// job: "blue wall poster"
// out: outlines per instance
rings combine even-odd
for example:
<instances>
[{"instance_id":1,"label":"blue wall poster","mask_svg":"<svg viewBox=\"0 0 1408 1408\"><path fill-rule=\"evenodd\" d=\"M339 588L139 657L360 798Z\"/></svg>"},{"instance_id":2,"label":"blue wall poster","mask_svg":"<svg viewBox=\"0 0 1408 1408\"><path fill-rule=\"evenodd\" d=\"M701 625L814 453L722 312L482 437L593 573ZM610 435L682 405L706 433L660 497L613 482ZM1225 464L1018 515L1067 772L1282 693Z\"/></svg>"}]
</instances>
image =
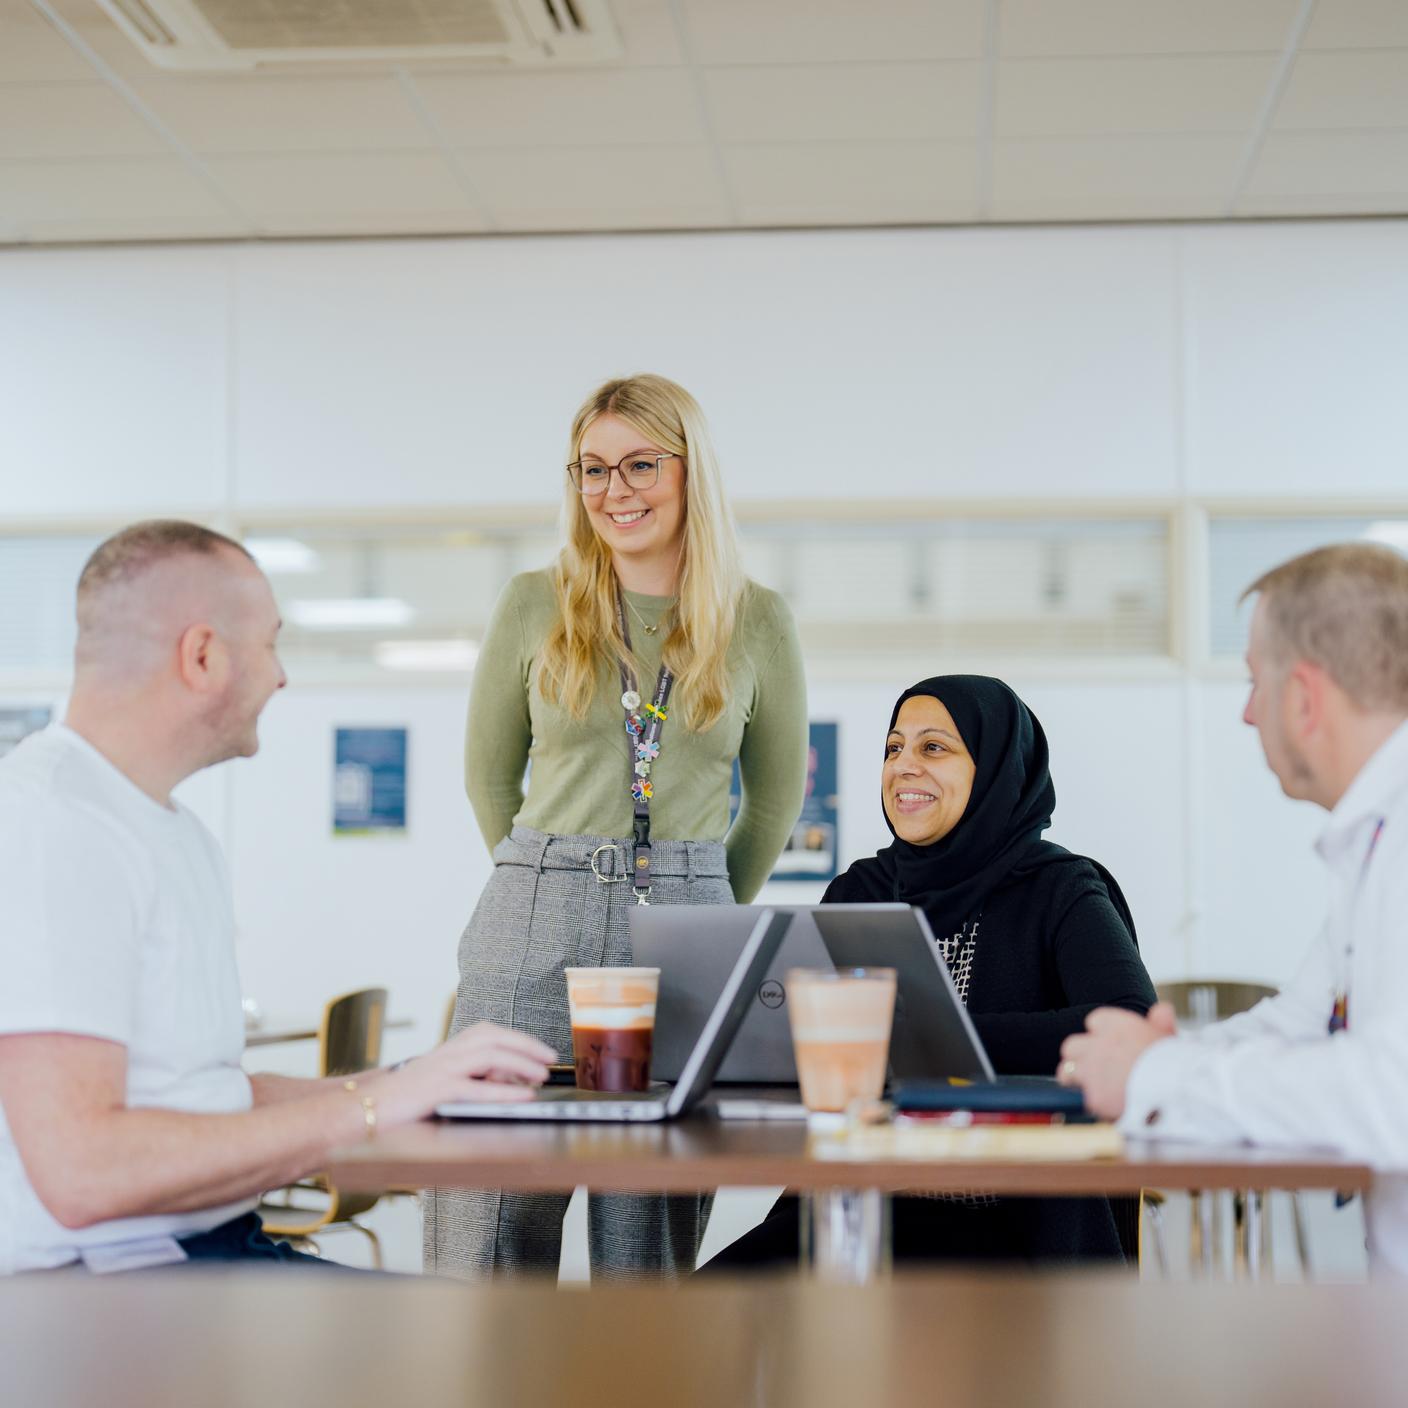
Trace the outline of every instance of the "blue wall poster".
<instances>
[{"instance_id":1,"label":"blue wall poster","mask_svg":"<svg viewBox=\"0 0 1408 1408\"><path fill-rule=\"evenodd\" d=\"M406 831L406 805L407 731L406 727L352 728L336 727L333 791L333 827L334 835L380 834Z\"/></svg>"},{"instance_id":2,"label":"blue wall poster","mask_svg":"<svg viewBox=\"0 0 1408 1408\"><path fill-rule=\"evenodd\" d=\"M770 877L770 881L804 882L829 881L838 874L838 724L834 722L811 722L810 727L806 787L800 815ZM730 798L730 822L736 815L740 804L741 786L738 765L735 760Z\"/></svg>"}]
</instances>

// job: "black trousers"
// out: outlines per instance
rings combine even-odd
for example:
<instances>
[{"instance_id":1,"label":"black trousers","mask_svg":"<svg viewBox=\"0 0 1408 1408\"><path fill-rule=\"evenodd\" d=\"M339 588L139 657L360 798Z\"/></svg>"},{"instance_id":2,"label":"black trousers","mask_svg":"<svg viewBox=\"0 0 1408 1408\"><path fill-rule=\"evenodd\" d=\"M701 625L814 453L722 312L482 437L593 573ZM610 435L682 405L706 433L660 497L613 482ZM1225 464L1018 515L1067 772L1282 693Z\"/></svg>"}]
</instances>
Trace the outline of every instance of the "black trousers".
<instances>
[{"instance_id":1,"label":"black trousers","mask_svg":"<svg viewBox=\"0 0 1408 1408\"><path fill-rule=\"evenodd\" d=\"M979 1205L948 1199L899 1196L892 1200L892 1243L895 1263L977 1263L1059 1267L1094 1263L1121 1264L1124 1258L1109 1205L1104 1199L1004 1198ZM700 1267L700 1274L729 1272L750 1268L796 1267L800 1248L800 1206L798 1198L784 1194L764 1221Z\"/></svg>"}]
</instances>

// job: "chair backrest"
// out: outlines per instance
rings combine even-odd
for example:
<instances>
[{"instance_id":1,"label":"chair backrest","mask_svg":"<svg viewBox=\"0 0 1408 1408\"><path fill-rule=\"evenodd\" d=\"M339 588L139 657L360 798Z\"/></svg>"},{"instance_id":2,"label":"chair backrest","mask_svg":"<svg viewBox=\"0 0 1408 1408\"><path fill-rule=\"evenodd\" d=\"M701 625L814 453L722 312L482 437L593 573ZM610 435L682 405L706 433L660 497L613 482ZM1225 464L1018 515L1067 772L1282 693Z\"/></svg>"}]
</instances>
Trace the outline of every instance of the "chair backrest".
<instances>
[{"instance_id":1,"label":"chair backrest","mask_svg":"<svg viewBox=\"0 0 1408 1408\"><path fill-rule=\"evenodd\" d=\"M379 1063L388 992L385 988L370 988L347 993L332 1000L325 1006L320 1031L320 1062L322 1076L348 1075L374 1067Z\"/></svg>"},{"instance_id":2,"label":"chair backrest","mask_svg":"<svg viewBox=\"0 0 1408 1408\"><path fill-rule=\"evenodd\" d=\"M1171 1004L1180 1020L1200 1024L1217 1021L1248 1010L1262 1000L1276 995L1277 988L1257 982L1207 979L1191 979L1156 984L1158 998Z\"/></svg>"}]
</instances>

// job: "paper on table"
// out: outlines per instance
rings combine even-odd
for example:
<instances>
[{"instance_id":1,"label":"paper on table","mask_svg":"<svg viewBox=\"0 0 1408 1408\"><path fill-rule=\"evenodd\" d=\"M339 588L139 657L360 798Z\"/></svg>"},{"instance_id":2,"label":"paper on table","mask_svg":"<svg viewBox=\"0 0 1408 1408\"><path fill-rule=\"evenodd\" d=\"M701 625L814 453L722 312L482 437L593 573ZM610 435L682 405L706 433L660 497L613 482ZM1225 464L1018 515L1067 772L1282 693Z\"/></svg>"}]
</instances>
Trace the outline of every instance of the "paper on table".
<instances>
[{"instance_id":1,"label":"paper on table","mask_svg":"<svg viewBox=\"0 0 1408 1408\"><path fill-rule=\"evenodd\" d=\"M866 1126L811 1136L808 1153L818 1159L870 1159L983 1161L1004 1160L1017 1162L1076 1161L1121 1157L1125 1142L1112 1124L1086 1125L941 1127L904 1125Z\"/></svg>"}]
</instances>

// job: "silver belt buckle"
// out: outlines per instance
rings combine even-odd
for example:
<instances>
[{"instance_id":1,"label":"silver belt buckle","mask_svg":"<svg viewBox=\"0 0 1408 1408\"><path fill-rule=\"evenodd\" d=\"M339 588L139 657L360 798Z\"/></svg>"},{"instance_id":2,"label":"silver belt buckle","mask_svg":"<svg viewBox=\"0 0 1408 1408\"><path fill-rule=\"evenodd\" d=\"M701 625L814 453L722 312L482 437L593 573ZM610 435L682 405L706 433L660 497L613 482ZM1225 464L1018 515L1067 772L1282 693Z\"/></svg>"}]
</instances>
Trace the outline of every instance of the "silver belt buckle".
<instances>
[{"instance_id":1,"label":"silver belt buckle","mask_svg":"<svg viewBox=\"0 0 1408 1408\"><path fill-rule=\"evenodd\" d=\"M626 873L626 860L624 847L619 843L606 843L595 848L590 857L590 867L598 883L603 884L624 883L630 878ZM597 867L597 858L604 851L616 852L620 854L621 874L603 875Z\"/></svg>"}]
</instances>

